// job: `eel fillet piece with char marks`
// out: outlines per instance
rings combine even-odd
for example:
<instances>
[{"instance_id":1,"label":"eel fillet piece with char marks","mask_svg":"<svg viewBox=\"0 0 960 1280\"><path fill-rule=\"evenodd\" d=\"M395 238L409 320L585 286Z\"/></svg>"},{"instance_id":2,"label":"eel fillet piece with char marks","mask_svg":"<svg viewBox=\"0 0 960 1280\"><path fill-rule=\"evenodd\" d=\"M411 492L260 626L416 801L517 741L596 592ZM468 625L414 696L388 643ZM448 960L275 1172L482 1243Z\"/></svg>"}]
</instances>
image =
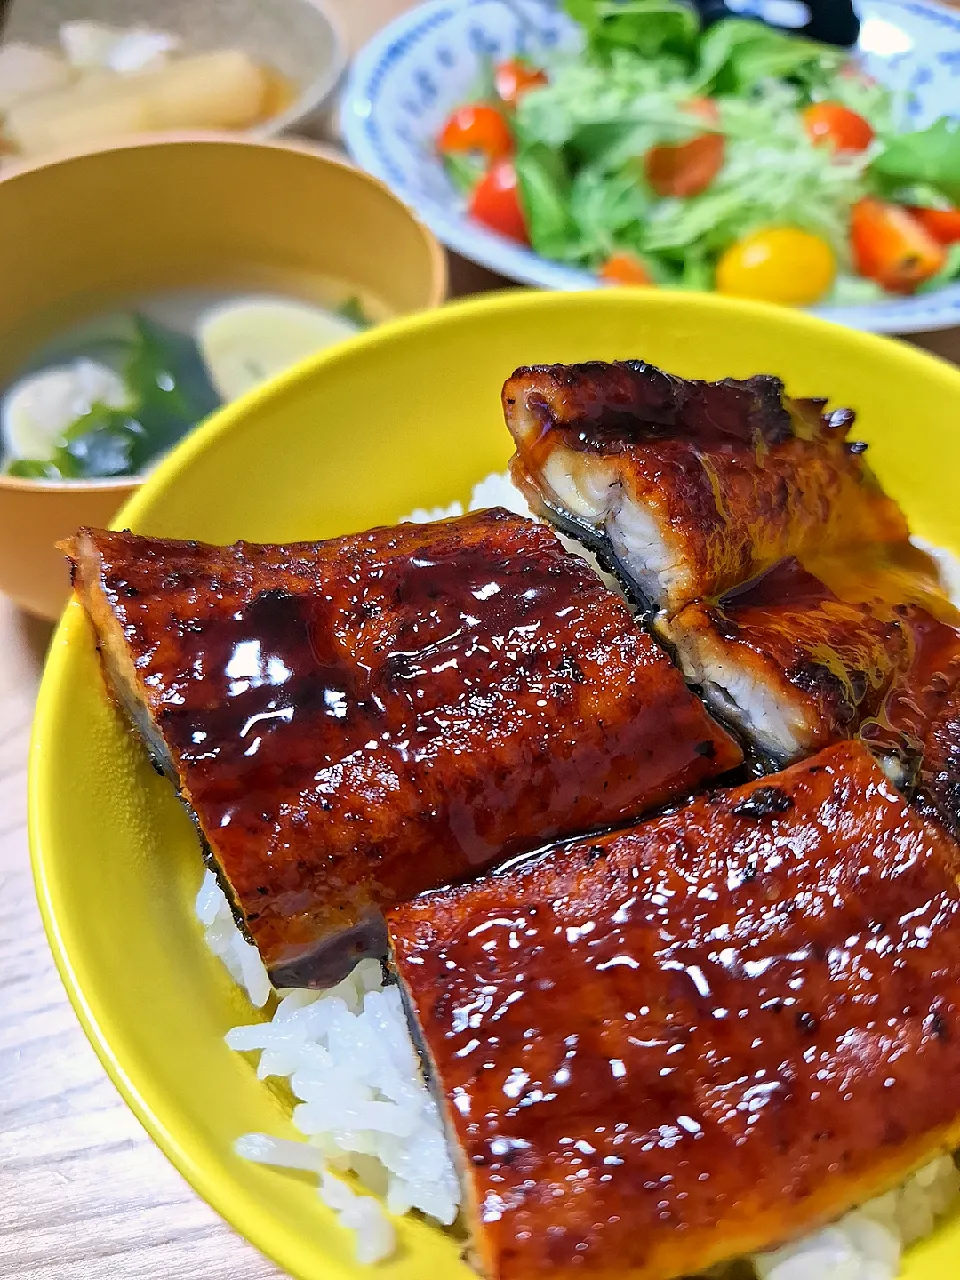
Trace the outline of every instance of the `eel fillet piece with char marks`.
<instances>
[{"instance_id":1,"label":"eel fillet piece with char marks","mask_svg":"<svg viewBox=\"0 0 960 1280\"><path fill-rule=\"evenodd\" d=\"M403 525L307 545L218 547L86 530L69 547L77 589L98 633L104 667L120 699L190 806L240 922L279 985L330 984L366 952L386 951L381 906L462 878L500 858L560 837L617 823L692 790L741 762L741 752L686 687L679 672L635 622L627 605L545 527L496 509L431 525Z\"/></svg>"},{"instance_id":2,"label":"eel fillet piece with char marks","mask_svg":"<svg viewBox=\"0 0 960 1280\"><path fill-rule=\"evenodd\" d=\"M670 1280L801 1236L892 1187L938 1152L960 1143L960 905L954 844L906 804L863 745L848 741L775 775L600 838L577 841L462 887L431 893L387 913L394 961L429 1057L461 1160L478 1269L492 1280L589 1276L593 1280Z\"/></svg>"},{"instance_id":3,"label":"eel fillet piece with char marks","mask_svg":"<svg viewBox=\"0 0 960 1280\"><path fill-rule=\"evenodd\" d=\"M687 678L700 685L707 704L744 733L762 752L783 764L855 734L864 721L879 714L896 683L911 679L928 628L937 629L958 648L960 616L940 590L936 567L928 557L908 544L882 544L810 561L811 569L791 558L717 600L692 602L672 618L661 617L659 625L678 655ZM950 644L944 643L943 658L948 660Z\"/></svg>"},{"instance_id":4,"label":"eel fillet piece with char marks","mask_svg":"<svg viewBox=\"0 0 960 1280\"><path fill-rule=\"evenodd\" d=\"M918 797L921 808L942 823L954 840L960 842L960 682L956 682L944 697L939 711L932 721L924 740L917 778Z\"/></svg>"},{"instance_id":5,"label":"eel fillet piece with char marks","mask_svg":"<svg viewBox=\"0 0 960 1280\"><path fill-rule=\"evenodd\" d=\"M861 726L859 735L884 762L888 773L904 788L915 788L919 809L940 822L955 840L960 841L960 632L928 614L922 612L911 619L909 662L890 688L877 715Z\"/></svg>"},{"instance_id":6,"label":"eel fillet piece with char marks","mask_svg":"<svg viewBox=\"0 0 960 1280\"><path fill-rule=\"evenodd\" d=\"M638 361L521 367L506 382L502 395L506 421L517 447L511 473L536 510L609 553L649 607L673 613L695 599L713 597L743 583L783 559L832 546L905 540L908 528L898 506L884 494L862 459L863 445L846 440L855 415L844 408L825 414L825 400L787 398L780 380L761 375L742 381L687 381Z\"/></svg>"}]
</instances>

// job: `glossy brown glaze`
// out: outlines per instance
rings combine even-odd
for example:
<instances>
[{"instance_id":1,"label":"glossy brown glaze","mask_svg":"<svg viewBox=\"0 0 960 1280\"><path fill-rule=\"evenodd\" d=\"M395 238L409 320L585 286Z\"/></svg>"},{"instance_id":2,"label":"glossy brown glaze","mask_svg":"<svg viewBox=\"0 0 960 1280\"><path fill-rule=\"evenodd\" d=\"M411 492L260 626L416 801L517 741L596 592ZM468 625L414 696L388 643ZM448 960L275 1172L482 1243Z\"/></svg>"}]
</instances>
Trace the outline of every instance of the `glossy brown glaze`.
<instances>
[{"instance_id":1,"label":"glossy brown glaze","mask_svg":"<svg viewBox=\"0 0 960 1280\"><path fill-rule=\"evenodd\" d=\"M883 761L890 774L906 787L917 786L917 803L923 811L938 819L954 837L960 841L960 630L923 611L914 611L907 632L909 647L906 663L889 690L876 716L861 725L860 736Z\"/></svg>"},{"instance_id":2,"label":"glossy brown glaze","mask_svg":"<svg viewBox=\"0 0 960 1280\"><path fill-rule=\"evenodd\" d=\"M803 567L843 601L856 604L867 603L877 606L912 605L955 628L960 626L960 611L951 603L935 559L909 542L887 542L855 545L803 557Z\"/></svg>"},{"instance_id":3,"label":"glossy brown glaze","mask_svg":"<svg viewBox=\"0 0 960 1280\"><path fill-rule=\"evenodd\" d=\"M951 844L904 803L862 745L847 742L785 772L600 839L574 842L518 868L396 908L387 915L394 957L422 1032L463 1158L478 1265L491 1280L588 1275L593 1280L668 1280L800 1235L893 1185L938 1148L960 1140L960 903Z\"/></svg>"},{"instance_id":4,"label":"glossy brown glaze","mask_svg":"<svg viewBox=\"0 0 960 1280\"><path fill-rule=\"evenodd\" d=\"M501 510L430 525L403 525L314 544L217 547L88 531L75 551L80 594L100 631L113 681L146 709L249 933L279 983L327 982L373 942L379 906L461 878L494 860L560 836L615 823L685 792L740 762L740 750L709 718L669 661L636 625L626 605L546 528ZM123 657L132 658L132 674L122 676Z\"/></svg>"},{"instance_id":5,"label":"glossy brown glaze","mask_svg":"<svg viewBox=\"0 0 960 1280\"><path fill-rule=\"evenodd\" d=\"M918 800L922 808L936 818L956 841L960 842L960 677L942 700L939 710L932 720L924 741L921 761L918 773Z\"/></svg>"},{"instance_id":6,"label":"glossy brown glaze","mask_svg":"<svg viewBox=\"0 0 960 1280\"><path fill-rule=\"evenodd\" d=\"M701 684L708 702L732 717L754 741L780 760L794 759L853 734L864 719L877 715L895 683L910 669L915 650L914 635L934 622L927 610L901 601L912 596L933 604L945 615L955 612L942 594L937 600L935 580L923 574L912 580L906 567L913 557L894 554L886 576L871 546L862 557L857 550L819 562L818 576L791 558L718 600L690 604L664 625L689 677Z\"/></svg>"},{"instance_id":7,"label":"glossy brown glaze","mask_svg":"<svg viewBox=\"0 0 960 1280\"><path fill-rule=\"evenodd\" d=\"M778 379L762 376L711 383L675 378L641 362L534 367L517 370L503 388L504 415L517 447L512 474L542 512L601 537L653 605L674 612L695 599L714 596L751 578L787 556L802 556L824 547L906 539L907 527L898 506L882 492L863 460L864 445L847 439L855 415L846 409L824 412L825 400L790 400Z\"/></svg>"}]
</instances>

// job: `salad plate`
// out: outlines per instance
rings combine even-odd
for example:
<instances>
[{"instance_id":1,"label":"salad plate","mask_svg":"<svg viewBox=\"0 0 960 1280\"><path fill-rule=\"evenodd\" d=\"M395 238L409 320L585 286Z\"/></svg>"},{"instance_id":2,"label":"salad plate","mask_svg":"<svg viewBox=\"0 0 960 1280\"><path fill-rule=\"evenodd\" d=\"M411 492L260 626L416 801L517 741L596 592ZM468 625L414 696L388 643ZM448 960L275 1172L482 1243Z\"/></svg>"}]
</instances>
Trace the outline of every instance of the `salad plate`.
<instances>
[{"instance_id":1,"label":"salad plate","mask_svg":"<svg viewBox=\"0 0 960 1280\"><path fill-rule=\"evenodd\" d=\"M577 62L583 54L584 32L557 0L431 0L397 19L364 48L354 63L342 105L342 129L351 154L360 165L386 182L451 249L512 279L543 288L565 290L592 288L599 283L594 262L577 261L577 246L561 256L546 255L486 228L467 214L467 200L438 153L436 138L454 109L476 97L492 64L517 57L548 69ZM867 82L876 81L887 91L891 136L925 129L941 118L960 120L960 14L925 0L861 0L861 34L854 57ZM885 292L866 280L849 278L849 251L839 247L841 280L836 289L810 311L850 327L885 333L919 332L960 324L960 281L954 278L960 255L955 246L948 253L950 265L912 295ZM782 183L789 178L764 159L769 182ZM950 143L949 124L943 133L960 164L960 138ZM805 209L796 224L807 227L818 215ZM684 287L699 287L694 269ZM691 236L690 257L696 257L696 238ZM791 223L789 205L779 222ZM753 4L741 16L760 11ZM802 197L809 204L810 183Z\"/></svg>"}]
</instances>

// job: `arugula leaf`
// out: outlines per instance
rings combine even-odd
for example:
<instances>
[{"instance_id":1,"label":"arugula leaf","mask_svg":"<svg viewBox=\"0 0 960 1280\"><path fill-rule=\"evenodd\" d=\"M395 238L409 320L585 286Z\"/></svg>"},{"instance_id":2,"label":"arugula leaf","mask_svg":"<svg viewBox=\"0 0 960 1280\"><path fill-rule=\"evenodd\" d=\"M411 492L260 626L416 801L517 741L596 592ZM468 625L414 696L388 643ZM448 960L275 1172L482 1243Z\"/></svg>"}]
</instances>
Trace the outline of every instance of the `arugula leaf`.
<instances>
[{"instance_id":1,"label":"arugula leaf","mask_svg":"<svg viewBox=\"0 0 960 1280\"><path fill-rule=\"evenodd\" d=\"M682 288L695 291L709 291L714 288L715 280L715 271L708 255L700 246L694 246L685 255L682 263L680 284Z\"/></svg>"},{"instance_id":2,"label":"arugula leaf","mask_svg":"<svg viewBox=\"0 0 960 1280\"><path fill-rule=\"evenodd\" d=\"M960 203L960 121L941 118L927 129L886 138L883 150L872 161L869 172L883 186L903 187L918 184L930 186L941 192L955 203Z\"/></svg>"},{"instance_id":3,"label":"arugula leaf","mask_svg":"<svg viewBox=\"0 0 960 1280\"><path fill-rule=\"evenodd\" d=\"M576 250L576 229L569 213L569 182L561 155L547 146L537 143L524 145L515 157L515 163L522 207L524 211L531 242L537 252L551 258L569 260L570 254Z\"/></svg>"},{"instance_id":4,"label":"arugula leaf","mask_svg":"<svg viewBox=\"0 0 960 1280\"><path fill-rule=\"evenodd\" d=\"M926 183L921 183L905 186L894 183L884 182L880 184L884 197L897 204L928 209L947 209L953 207L940 190Z\"/></svg>"},{"instance_id":5,"label":"arugula leaf","mask_svg":"<svg viewBox=\"0 0 960 1280\"><path fill-rule=\"evenodd\" d=\"M832 306L856 306L869 305L889 299L890 295L878 284L870 279L840 273L836 279L833 289L824 302Z\"/></svg>"},{"instance_id":6,"label":"arugula leaf","mask_svg":"<svg viewBox=\"0 0 960 1280\"><path fill-rule=\"evenodd\" d=\"M960 279L960 243L956 243L948 247L945 263L939 272L918 287L917 293L933 292Z\"/></svg>"},{"instance_id":7,"label":"arugula leaf","mask_svg":"<svg viewBox=\"0 0 960 1280\"><path fill-rule=\"evenodd\" d=\"M626 169L615 175L608 174L602 168L585 167L576 174L570 188L570 211L579 235L579 257L586 261L603 261L619 247L636 249L642 241L644 221L650 205L650 197L632 170Z\"/></svg>"},{"instance_id":8,"label":"arugula leaf","mask_svg":"<svg viewBox=\"0 0 960 1280\"><path fill-rule=\"evenodd\" d=\"M451 153L443 156L443 167L451 183L460 194L466 196L470 195L485 172L486 163L481 156L468 153Z\"/></svg>"},{"instance_id":9,"label":"arugula leaf","mask_svg":"<svg viewBox=\"0 0 960 1280\"><path fill-rule=\"evenodd\" d=\"M772 28L751 20L728 18L717 23L701 36L699 43L697 81L702 91L720 93L745 93L763 79L789 79L807 88L822 84L849 59L846 53Z\"/></svg>"},{"instance_id":10,"label":"arugula leaf","mask_svg":"<svg viewBox=\"0 0 960 1280\"><path fill-rule=\"evenodd\" d=\"M584 28L589 52L600 58L607 58L616 50L626 50L650 59L670 54L692 64L699 30L699 19L692 7L678 0L563 0L564 7L571 18Z\"/></svg>"}]
</instances>

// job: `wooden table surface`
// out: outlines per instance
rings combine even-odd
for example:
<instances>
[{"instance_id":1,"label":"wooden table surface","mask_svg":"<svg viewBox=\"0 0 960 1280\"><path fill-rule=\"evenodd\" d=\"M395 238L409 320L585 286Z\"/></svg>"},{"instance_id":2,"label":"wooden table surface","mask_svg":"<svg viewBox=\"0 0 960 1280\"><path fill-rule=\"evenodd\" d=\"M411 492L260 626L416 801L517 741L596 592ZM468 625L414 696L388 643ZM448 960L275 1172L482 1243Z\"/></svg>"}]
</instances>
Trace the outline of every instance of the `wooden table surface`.
<instances>
[{"instance_id":1,"label":"wooden table surface","mask_svg":"<svg viewBox=\"0 0 960 1280\"><path fill-rule=\"evenodd\" d=\"M28 742L35 695L50 627L25 617L0 598L0 1277L25 1280L274 1280L281 1274L202 1202L149 1139L119 1097L88 1044L65 997L45 941L29 871L26 826L26 775ZM405 0L337 0L353 48L394 12L409 6ZM453 292L464 293L497 285L496 277L457 260L452 265ZM922 338L921 344L949 359L960 360L960 330Z\"/></svg>"}]
</instances>

